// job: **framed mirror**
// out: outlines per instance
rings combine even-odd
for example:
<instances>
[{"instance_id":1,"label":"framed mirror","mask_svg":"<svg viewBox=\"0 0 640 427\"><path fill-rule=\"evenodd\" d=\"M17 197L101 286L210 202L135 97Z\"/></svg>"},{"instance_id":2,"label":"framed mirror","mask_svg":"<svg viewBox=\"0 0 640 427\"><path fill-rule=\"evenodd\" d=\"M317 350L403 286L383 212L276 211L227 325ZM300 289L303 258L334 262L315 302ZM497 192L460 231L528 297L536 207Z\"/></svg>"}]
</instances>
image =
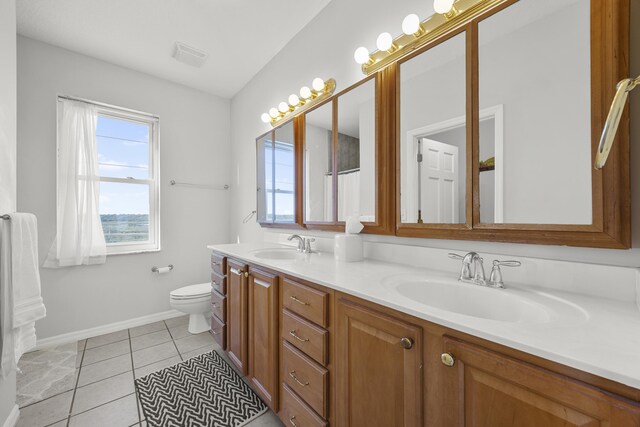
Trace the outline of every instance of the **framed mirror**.
<instances>
[{"instance_id":1,"label":"framed mirror","mask_svg":"<svg viewBox=\"0 0 640 427\"><path fill-rule=\"evenodd\" d=\"M465 224L470 222L471 216L467 216L467 202L468 196L467 177L472 171L466 166L471 153L467 129L466 64L466 50L465 33L460 33L425 51L399 64L400 99L400 145L401 173L400 218L402 223L425 224Z\"/></svg>"},{"instance_id":2,"label":"framed mirror","mask_svg":"<svg viewBox=\"0 0 640 427\"><path fill-rule=\"evenodd\" d=\"M520 0L509 7L478 22L479 151L479 222L485 224L556 224L591 225L593 221L591 141L591 100L590 5L588 1L564 0L544 1Z\"/></svg>"},{"instance_id":3,"label":"framed mirror","mask_svg":"<svg viewBox=\"0 0 640 427\"><path fill-rule=\"evenodd\" d=\"M297 222L296 213L296 147L293 121L289 121L256 139L257 147L257 214L258 222L263 225L283 224L289 226Z\"/></svg>"},{"instance_id":4,"label":"framed mirror","mask_svg":"<svg viewBox=\"0 0 640 427\"><path fill-rule=\"evenodd\" d=\"M365 225L365 232L384 234L393 234L393 215L388 215L393 205L391 189L394 184L392 176L393 150L384 149L391 144L380 123L378 95L381 81L389 78L386 71L365 79L335 95L327 102L307 112L304 116L304 223L307 228L343 231L346 218L356 215Z\"/></svg>"},{"instance_id":5,"label":"framed mirror","mask_svg":"<svg viewBox=\"0 0 640 427\"><path fill-rule=\"evenodd\" d=\"M624 117L625 129L619 134L615 165L601 171L593 169L594 155L617 81L628 76L628 2L561 0L507 0L480 12L390 65L398 68L397 158L400 174L396 197L397 236L618 248L628 248L630 244L629 157L628 111Z\"/></svg>"},{"instance_id":6,"label":"framed mirror","mask_svg":"<svg viewBox=\"0 0 640 427\"><path fill-rule=\"evenodd\" d=\"M375 223L376 219L376 124L375 79L369 79L352 89L337 97L337 133L336 150L337 176L334 180L337 187L337 214L338 222L343 222L350 216L358 216L361 222Z\"/></svg>"},{"instance_id":7,"label":"framed mirror","mask_svg":"<svg viewBox=\"0 0 640 427\"><path fill-rule=\"evenodd\" d=\"M304 218L306 224L335 223L333 176L334 172L333 163L333 103L329 101L312 110L305 115L304 150Z\"/></svg>"}]
</instances>

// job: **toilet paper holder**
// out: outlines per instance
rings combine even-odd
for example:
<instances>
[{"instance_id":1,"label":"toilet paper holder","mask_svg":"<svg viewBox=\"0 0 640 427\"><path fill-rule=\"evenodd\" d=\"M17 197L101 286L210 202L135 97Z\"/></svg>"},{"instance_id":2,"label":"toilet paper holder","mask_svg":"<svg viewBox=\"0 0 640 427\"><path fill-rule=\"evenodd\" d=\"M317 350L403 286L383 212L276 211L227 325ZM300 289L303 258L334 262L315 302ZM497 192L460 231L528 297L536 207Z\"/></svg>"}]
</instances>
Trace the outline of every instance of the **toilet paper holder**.
<instances>
[{"instance_id":1,"label":"toilet paper holder","mask_svg":"<svg viewBox=\"0 0 640 427\"><path fill-rule=\"evenodd\" d=\"M151 268L151 271L155 273L155 272L159 272L160 268L156 266L155 266ZM170 263L167 267L169 268L169 271L173 270L174 266L171 264Z\"/></svg>"}]
</instances>

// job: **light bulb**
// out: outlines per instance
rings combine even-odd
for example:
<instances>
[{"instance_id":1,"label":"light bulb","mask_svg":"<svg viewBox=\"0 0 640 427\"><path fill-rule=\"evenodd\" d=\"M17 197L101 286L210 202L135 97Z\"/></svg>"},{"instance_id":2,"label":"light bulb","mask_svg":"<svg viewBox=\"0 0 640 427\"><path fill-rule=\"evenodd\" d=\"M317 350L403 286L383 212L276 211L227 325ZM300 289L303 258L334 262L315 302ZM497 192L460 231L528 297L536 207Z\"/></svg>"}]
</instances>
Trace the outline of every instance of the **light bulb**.
<instances>
[{"instance_id":1,"label":"light bulb","mask_svg":"<svg viewBox=\"0 0 640 427\"><path fill-rule=\"evenodd\" d=\"M312 81L312 88L316 91L318 92L324 90L325 87L325 83L323 79L318 77Z\"/></svg>"},{"instance_id":2,"label":"light bulb","mask_svg":"<svg viewBox=\"0 0 640 427\"><path fill-rule=\"evenodd\" d=\"M365 47L360 47L355 50L354 54L354 58L357 63L361 65L369 62L370 60L370 55L368 49Z\"/></svg>"},{"instance_id":3,"label":"light bulb","mask_svg":"<svg viewBox=\"0 0 640 427\"><path fill-rule=\"evenodd\" d=\"M279 116L279 110L274 107L272 107L269 111L269 115L273 118L275 119L276 118Z\"/></svg>"},{"instance_id":4,"label":"light bulb","mask_svg":"<svg viewBox=\"0 0 640 427\"><path fill-rule=\"evenodd\" d=\"M261 116L261 118L262 122L267 123L269 123L271 120L271 116L267 113L263 113Z\"/></svg>"},{"instance_id":5,"label":"light bulb","mask_svg":"<svg viewBox=\"0 0 640 427\"><path fill-rule=\"evenodd\" d=\"M413 35L420 32L421 28L420 20L417 14L410 14L405 17L402 23L402 30L404 34L409 35Z\"/></svg>"},{"instance_id":6,"label":"light bulb","mask_svg":"<svg viewBox=\"0 0 640 427\"><path fill-rule=\"evenodd\" d=\"M288 98L289 105L290 105L294 107L298 106L298 105L300 102L300 100L298 96L294 94L291 94Z\"/></svg>"},{"instance_id":7,"label":"light bulb","mask_svg":"<svg viewBox=\"0 0 640 427\"><path fill-rule=\"evenodd\" d=\"M278 110L282 113L285 113L289 111L289 105L285 102L280 102L278 106Z\"/></svg>"},{"instance_id":8,"label":"light bulb","mask_svg":"<svg viewBox=\"0 0 640 427\"><path fill-rule=\"evenodd\" d=\"M300 90L300 94L301 98L306 99L310 98L312 95L312 93L309 87L305 86L303 86Z\"/></svg>"},{"instance_id":9,"label":"light bulb","mask_svg":"<svg viewBox=\"0 0 640 427\"><path fill-rule=\"evenodd\" d=\"M455 0L434 0L434 9L436 13L442 14L446 14L450 12L452 10L453 6Z\"/></svg>"},{"instance_id":10,"label":"light bulb","mask_svg":"<svg viewBox=\"0 0 640 427\"><path fill-rule=\"evenodd\" d=\"M393 39L390 33L384 32L379 35L376 42L377 48L381 51L387 51L391 49L393 45Z\"/></svg>"}]
</instances>

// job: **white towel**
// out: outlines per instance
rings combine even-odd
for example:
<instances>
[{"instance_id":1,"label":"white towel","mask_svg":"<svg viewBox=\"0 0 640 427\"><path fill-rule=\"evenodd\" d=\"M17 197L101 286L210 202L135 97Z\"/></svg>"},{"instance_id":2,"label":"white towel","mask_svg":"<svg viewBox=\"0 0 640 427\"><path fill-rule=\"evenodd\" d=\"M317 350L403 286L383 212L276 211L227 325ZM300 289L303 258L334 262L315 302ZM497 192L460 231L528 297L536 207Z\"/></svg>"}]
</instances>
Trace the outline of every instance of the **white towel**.
<instances>
[{"instance_id":1,"label":"white towel","mask_svg":"<svg viewBox=\"0 0 640 427\"><path fill-rule=\"evenodd\" d=\"M15 355L15 349L13 337L13 296L11 282L10 229L9 220L0 220L0 350L0 378L6 378L8 374L14 370L16 366Z\"/></svg>"},{"instance_id":2,"label":"white towel","mask_svg":"<svg viewBox=\"0 0 640 427\"><path fill-rule=\"evenodd\" d=\"M36 345L35 322L46 316L46 310L41 295L38 257L37 232L37 220L33 214L19 213L13 213L9 221L10 227L4 226L3 246L4 250L0 261L4 270L10 265L10 277L3 273L2 277L4 282L2 294L4 300L1 309L12 313L10 334L4 324L2 328L3 335L2 368L3 374L14 366L24 353ZM5 345L7 335L12 335L8 339L13 341L14 359L9 361L10 356ZM10 231L10 249L6 250L6 235L7 227ZM3 313L2 317L8 324L8 318Z\"/></svg>"}]
</instances>

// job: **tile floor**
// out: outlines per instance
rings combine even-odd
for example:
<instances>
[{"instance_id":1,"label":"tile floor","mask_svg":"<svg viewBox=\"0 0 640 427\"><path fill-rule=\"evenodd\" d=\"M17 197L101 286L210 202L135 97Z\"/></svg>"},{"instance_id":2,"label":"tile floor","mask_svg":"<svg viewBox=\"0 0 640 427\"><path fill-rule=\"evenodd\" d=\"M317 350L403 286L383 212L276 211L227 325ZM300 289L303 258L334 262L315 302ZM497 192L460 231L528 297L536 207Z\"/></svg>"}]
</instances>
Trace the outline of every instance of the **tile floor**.
<instances>
[{"instance_id":1,"label":"tile floor","mask_svg":"<svg viewBox=\"0 0 640 427\"><path fill-rule=\"evenodd\" d=\"M187 330L187 315L87 339L77 343L76 381L65 389L59 390L59 393L20 408L18 427L63 427L68 426L113 427L147 426L138 403L134 385L134 379L215 349L226 357L208 332L192 336ZM282 425L275 414L268 412L246 425L250 427L274 427ZM44 352L29 353L38 357L43 357Z\"/></svg>"}]
</instances>

